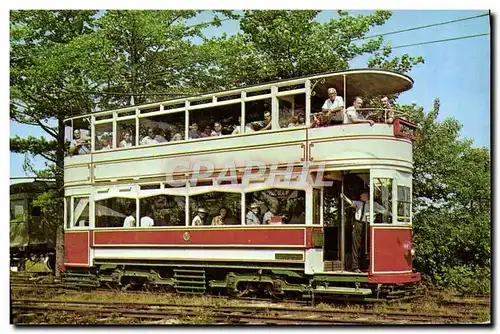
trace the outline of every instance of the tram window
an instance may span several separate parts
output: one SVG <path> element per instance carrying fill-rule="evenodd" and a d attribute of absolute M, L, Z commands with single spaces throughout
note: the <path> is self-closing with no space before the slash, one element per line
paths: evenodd
<path fill-rule="evenodd" d="M 78 119 L 73 119 L 73 131 L 70 142 L 69 147 L 69 155 L 82 155 L 90 153 L 91 135 L 89 128 L 90 126 L 90 122 L 88 118 L 82 118 Z"/>
<path fill-rule="evenodd" d="M 321 190 L 319 189 L 313 189 L 313 224 L 320 224 L 321 220 Z"/>
<path fill-rule="evenodd" d="M 113 148 L 113 127 L 112 123 L 105 123 L 103 124 L 99 124 L 95 125 L 95 151 L 105 150 L 109 150 Z"/>
<path fill-rule="evenodd" d="M 278 98 L 279 102 L 279 123 L 281 128 L 289 128 L 294 127 L 301 126 L 305 125 L 305 94 L 296 94 L 298 95 L 282 96 Z"/>
<path fill-rule="evenodd" d="M 73 222 L 72 226 L 75 227 L 88 227 L 89 225 L 89 198 L 87 197 L 84 197 L 80 198 L 74 198 L 73 217 Z"/>
<path fill-rule="evenodd" d="M 71 226 L 71 197 L 67 197 L 65 198 L 66 202 L 66 228 L 70 228 Z"/>
<path fill-rule="evenodd" d="M 140 145 L 149 145 L 174 141 L 183 140 L 185 132 L 185 112 L 176 112 L 178 113 L 167 114 L 150 117 L 139 118 L 139 133 Z"/>
<path fill-rule="evenodd" d="M 126 120 L 122 121 L 117 121 L 117 130 L 116 147 L 119 148 L 133 147 L 136 143 L 135 139 L 136 121 L 134 120 Z"/>
<path fill-rule="evenodd" d="M 374 223 L 392 223 L 392 218 L 391 214 L 392 210 L 392 188 L 393 180 L 388 178 L 374 178 L 373 182 L 374 188 L 374 195 L 373 202 L 380 205 L 390 213 L 384 214 L 376 213 L 374 209 Z"/>
<path fill-rule="evenodd" d="M 285 189 L 276 189 L 266 190 L 246 193 L 247 217 L 246 225 L 269 225 L 292 224 L 305 224 L 305 191 L 301 190 Z"/>
<path fill-rule="evenodd" d="M 404 186 L 399 186 L 398 184 L 397 191 L 397 217 L 398 222 L 410 223 L 411 211 L 411 200 L 410 187 Z"/>
<path fill-rule="evenodd" d="M 272 126 L 268 125 L 271 121 L 271 114 L 267 115 L 266 116 L 266 112 L 271 113 L 272 107 L 271 98 L 261 100 L 246 102 L 245 105 L 245 115 L 246 115 L 244 132 L 246 133 L 258 131 L 263 131 L 270 130 Z"/>
<path fill-rule="evenodd" d="M 95 224 L 96 228 L 113 227 L 124 227 L 125 219 L 130 216 L 136 216 L 136 199 L 122 198 L 117 197 L 115 198 L 111 198 L 100 200 L 95 202 Z"/>
<path fill-rule="evenodd" d="M 190 225 L 241 225 L 241 193 L 236 193 L 213 192 L 191 196 L 189 201 L 190 205 Z"/>
<path fill-rule="evenodd" d="M 18 200 L 11 200 L 10 203 L 10 220 L 22 221 L 24 218 L 25 211 L 24 206 L 24 199 L 20 199 Z"/>
<path fill-rule="evenodd" d="M 144 221 L 149 221 L 148 219 L 144 220 L 143 218 L 148 217 L 152 219 L 154 226 L 185 226 L 185 196 L 157 195 L 159 196 L 154 196 L 140 199 L 140 203 L 141 227 Z"/>
<path fill-rule="evenodd" d="M 240 126 L 241 108 L 241 103 L 234 103 L 234 104 L 204 109 L 191 110 L 189 116 L 190 120 L 189 139 L 229 135 L 238 133 L 238 130 Z"/>

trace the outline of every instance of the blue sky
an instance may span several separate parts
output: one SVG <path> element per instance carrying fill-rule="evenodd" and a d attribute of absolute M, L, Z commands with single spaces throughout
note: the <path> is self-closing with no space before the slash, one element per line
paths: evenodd
<path fill-rule="evenodd" d="M 392 54 L 396 56 L 406 53 L 415 56 L 423 56 L 426 63 L 414 67 L 409 75 L 415 80 L 414 88 L 400 96 L 398 103 L 416 103 L 423 106 L 426 111 L 431 110 L 434 98 L 441 98 L 440 120 L 451 116 L 463 124 L 461 136 L 473 139 L 476 147 L 485 146 L 490 148 L 490 35 L 474 38 L 395 49 Z M 408 32 L 384 36 L 384 40 L 395 46 L 491 32 L 489 16 Z M 368 35 L 378 34 L 478 15 L 485 12 L 484 10 L 465 11 L 457 10 L 394 10 L 391 18 L 382 26 L 372 29 Z M 35 127 L 18 124 L 10 121 L 10 135 L 29 136 L 44 136 L 44 132 Z M 225 21 L 220 28 L 212 28 L 205 30 L 208 36 L 218 36 L 224 32 L 229 35 L 237 32 L 239 27 L 237 21 Z M 10 176 L 25 176 L 22 167 L 24 155 L 10 153 Z M 323 11 L 317 18 L 322 23 L 337 16 L 335 11 Z M 366 67 L 367 56 L 352 60 L 351 68 Z M 212 15 L 208 11 L 199 16 L 196 21 L 208 20 Z M 44 167 L 43 159 L 36 159 L 35 167 Z M 349 11 L 353 14 L 367 14 L 373 11 Z"/>

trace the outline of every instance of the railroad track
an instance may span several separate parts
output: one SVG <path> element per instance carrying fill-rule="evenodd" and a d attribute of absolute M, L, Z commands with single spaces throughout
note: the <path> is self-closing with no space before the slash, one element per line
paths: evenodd
<path fill-rule="evenodd" d="M 144 321 L 172 319 L 183 319 L 199 317 L 201 313 L 209 316 L 214 323 L 254 323 L 277 324 L 392 324 L 461 323 L 472 323 L 478 321 L 478 314 L 455 314 L 421 313 L 394 311 L 347 310 L 335 309 L 322 310 L 311 307 L 296 307 L 261 305 L 227 306 L 202 305 L 198 304 L 181 305 L 170 303 L 107 302 L 71 300 L 61 301 L 44 301 L 23 298 L 12 300 L 12 309 L 15 318 L 22 318 L 23 313 L 42 314 L 49 312 L 71 313 L 88 315 L 93 314 L 100 318 L 115 317 L 133 318 Z"/>

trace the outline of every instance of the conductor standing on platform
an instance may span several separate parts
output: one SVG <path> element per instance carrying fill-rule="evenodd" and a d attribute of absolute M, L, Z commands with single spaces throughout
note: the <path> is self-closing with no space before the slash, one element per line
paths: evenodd
<path fill-rule="evenodd" d="M 342 195 L 348 204 L 356 209 L 355 216 L 352 233 L 352 271 L 359 273 L 362 271 L 359 268 L 359 261 L 362 237 L 363 225 L 367 223 L 367 217 L 369 217 L 370 207 L 370 199 L 369 190 L 361 190 L 360 199 L 359 201 L 356 200 L 352 201 L 343 194 Z M 378 203 L 374 202 L 374 211 L 378 213 L 387 214 L 391 214 L 390 212 Z"/>

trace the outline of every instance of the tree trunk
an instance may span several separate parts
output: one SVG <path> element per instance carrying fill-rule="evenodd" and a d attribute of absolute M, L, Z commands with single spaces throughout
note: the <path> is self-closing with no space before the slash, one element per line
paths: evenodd
<path fill-rule="evenodd" d="M 62 201 L 64 201 L 64 134 L 65 132 L 63 119 L 60 115 L 58 118 L 58 131 L 56 161 L 56 176 L 55 174 L 56 181 L 57 197 Z M 56 229 L 56 245 L 55 249 L 56 253 L 55 274 L 56 276 L 60 276 L 61 269 L 64 262 L 64 230 L 63 226 L 64 222 L 64 213 L 58 217 L 57 216 L 58 221 Z"/>

